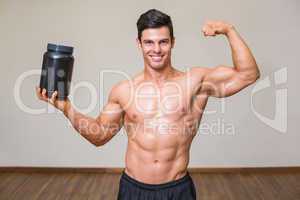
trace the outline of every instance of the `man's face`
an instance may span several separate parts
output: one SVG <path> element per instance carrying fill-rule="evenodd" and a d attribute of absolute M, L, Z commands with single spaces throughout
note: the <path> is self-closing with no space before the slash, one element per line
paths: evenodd
<path fill-rule="evenodd" d="M 137 41 L 142 51 L 145 63 L 152 68 L 158 70 L 158 69 L 162 69 L 168 65 L 169 63 L 170 65 L 171 57 L 171 49 L 173 48 L 174 42 L 175 41 L 172 41 L 168 27 L 164 26 L 163 27 L 157 28 L 152 28 L 146 29 L 142 32 L 141 41 L 137 39 Z"/>

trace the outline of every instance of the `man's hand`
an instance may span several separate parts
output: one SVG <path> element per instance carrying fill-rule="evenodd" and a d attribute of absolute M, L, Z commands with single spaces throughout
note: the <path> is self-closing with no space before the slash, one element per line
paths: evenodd
<path fill-rule="evenodd" d="M 71 105 L 71 104 L 68 98 L 67 98 L 64 100 L 58 100 L 57 97 L 57 91 L 56 91 L 52 94 L 51 98 L 47 97 L 47 93 L 46 89 L 43 89 L 41 92 L 41 88 L 37 87 L 36 88 L 36 94 L 38 98 L 39 99 L 43 101 L 47 102 L 54 106 L 56 108 L 63 112 L 67 111 L 67 109 L 69 109 Z"/>
<path fill-rule="evenodd" d="M 204 25 L 203 26 L 202 31 L 205 37 L 206 36 L 215 36 L 219 34 L 222 34 L 227 35 L 229 31 L 230 31 L 234 28 L 232 24 L 227 23 L 223 21 L 206 21 Z"/>

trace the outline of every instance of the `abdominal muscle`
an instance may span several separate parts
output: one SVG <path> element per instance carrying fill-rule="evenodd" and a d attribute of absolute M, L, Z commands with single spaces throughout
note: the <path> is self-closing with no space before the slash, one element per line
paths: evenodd
<path fill-rule="evenodd" d="M 126 153 L 126 162 L 125 172 L 131 177 L 141 182 L 151 184 L 160 184 L 179 179 L 186 174 L 189 161 L 189 151 L 193 135 L 186 135 L 180 134 L 176 131 L 172 133 L 165 134 L 162 130 L 149 131 L 144 132 L 144 127 L 140 127 L 133 132 L 129 130 L 128 139 L 128 145 Z"/>

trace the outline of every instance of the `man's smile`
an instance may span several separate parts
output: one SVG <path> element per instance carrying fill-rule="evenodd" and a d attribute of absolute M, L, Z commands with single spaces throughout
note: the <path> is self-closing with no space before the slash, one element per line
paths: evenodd
<path fill-rule="evenodd" d="M 162 60 L 164 56 L 165 55 L 150 55 L 151 59 L 153 60 L 151 61 L 158 62 L 162 61 Z"/>

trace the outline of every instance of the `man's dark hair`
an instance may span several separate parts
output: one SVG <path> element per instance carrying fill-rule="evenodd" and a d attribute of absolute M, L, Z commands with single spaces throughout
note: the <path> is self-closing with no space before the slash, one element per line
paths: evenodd
<path fill-rule="evenodd" d="M 138 36 L 138 38 L 141 42 L 141 38 L 143 30 L 150 28 L 161 28 L 159 27 L 167 26 L 169 30 L 172 41 L 174 38 L 173 31 L 173 27 L 172 22 L 170 16 L 158 10 L 154 9 L 151 9 L 146 12 L 142 14 L 139 18 L 137 22 Z"/>

